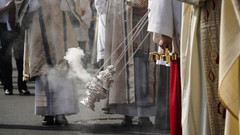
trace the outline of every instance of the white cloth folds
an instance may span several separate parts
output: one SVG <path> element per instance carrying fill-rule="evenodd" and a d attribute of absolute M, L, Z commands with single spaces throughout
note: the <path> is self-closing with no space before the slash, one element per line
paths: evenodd
<path fill-rule="evenodd" d="M 30 0 L 29 3 L 29 12 L 33 12 L 37 10 L 37 9 L 41 7 L 38 0 Z"/>

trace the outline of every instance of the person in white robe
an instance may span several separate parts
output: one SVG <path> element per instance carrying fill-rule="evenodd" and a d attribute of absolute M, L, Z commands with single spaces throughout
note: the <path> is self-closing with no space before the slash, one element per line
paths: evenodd
<path fill-rule="evenodd" d="M 106 41 L 105 47 L 104 60 L 106 64 L 105 66 L 116 64 L 116 70 L 119 75 L 117 78 L 115 78 L 109 91 L 109 94 L 105 108 L 103 108 L 107 113 L 120 114 L 125 115 L 122 125 L 127 126 L 132 125 L 132 118 L 135 117 L 139 118 L 138 124 L 144 126 L 152 126 L 152 123 L 149 118 L 151 116 L 155 116 L 155 99 L 156 83 L 154 83 L 156 80 L 156 74 L 153 72 L 155 64 L 148 62 L 148 54 L 151 49 L 149 48 L 150 40 L 148 36 L 143 44 L 133 57 L 133 59 L 129 59 L 132 57 L 133 53 L 147 35 L 147 29 L 146 24 L 140 32 L 136 40 L 134 40 L 132 44 L 130 41 L 131 37 L 126 36 L 134 33 L 130 33 L 134 27 L 139 21 L 147 11 L 147 7 L 143 8 L 133 8 L 130 6 L 126 5 L 126 0 L 121 1 L 119 0 L 110 0 L 106 3 L 108 4 L 106 18 Z M 121 58 L 121 54 L 124 49 L 127 45 L 130 45 L 129 49 L 125 52 Z M 120 58 L 118 64 L 114 63 Z M 115 50 L 120 46 L 120 47 L 116 52 Z M 110 58 L 110 61 L 105 61 Z M 148 21 L 145 19 L 146 23 Z"/>
<path fill-rule="evenodd" d="M 70 21 L 68 12 L 71 12 L 76 18 L 79 17 L 74 1 L 68 0 L 24 0 L 16 0 L 18 12 L 21 24 L 26 27 L 25 38 L 24 61 L 24 80 L 29 80 L 27 79 L 35 80 L 35 114 L 43 116 L 44 118 L 42 122 L 43 125 L 61 125 L 65 126 L 69 123 L 64 115 L 76 114 L 78 111 L 78 102 L 72 79 L 66 77 L 69 69 L 67 62 L 64 58 L 68 48 L 76 47 L 78 46 L 76 34 L 74 33 L 74 29 Z"/>
<path fill-rule="evenodd" d="M 97 33 L 98 31 L 97 38 L 97 63 L 98 61 L 100 68 L 103 65 L 104 59 L 105 40 L 105 35 L 106 19 L 106 11 L 107 5 L 106 0 L 95 0 L 95 5 L 98 15 L 98 25 L 97 29 L 98 27 Z"/>

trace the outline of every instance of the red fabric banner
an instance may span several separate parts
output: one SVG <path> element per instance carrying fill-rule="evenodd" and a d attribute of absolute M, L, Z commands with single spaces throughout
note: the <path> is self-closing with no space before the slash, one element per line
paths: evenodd
<path fill-rule="evenodd" d="M 180 72 L 180 60 L 176 61 L 173 61 L 169 64 L 171 64 L 170 69 L 170 88 L 169 101 L 170 119 L 170 131 L 171 135 L 182 135 L 181 120 L 181 89 Z"/>

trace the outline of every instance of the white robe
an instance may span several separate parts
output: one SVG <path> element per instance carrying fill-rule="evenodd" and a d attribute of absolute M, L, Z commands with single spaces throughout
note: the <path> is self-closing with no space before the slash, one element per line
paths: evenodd
<path fill-rule="evenodd" d="M 97 62 L 104 58 L 105 41 L 105 35 L 106 19 L 106 0 L 95 0 L 95 6 L 98 13 L 99 19 L 98 25 L 98 29 L 97 46 Z"/>
<path fill-rule="evenodd" d="M 149 15 L 149 20 L 148 31 L 154 32 L 154 38 L 153 40 L 158 44 L 161 38 L 161 34 L 167 35 L 173 39 L 173 52 L 177 52 L 179 55 L 179 42 L 181 27 L 181 7 L 180 5 L 181 3 L 175 0 L 150 0 L 149 3 L 150 12 Z"/>
<path fill-rule="evenodd" d="M 148 31 L 149 31 L 154 33 L 153 37 L 153 41 L 157 43 L 161 40 L 162 34 L 166 35 L 172 38 L 173 38 L 173 52 L 177 52 L 179 55 L 179 42 L 181 27 L 181 6 L 178 5 L 181 3 L 175 0 L 167 0 L 169 1 L 161 0 L 149 0 L 149 7 L 150 11 L 149 16 L 149 20 Z M 165 61 L 158 60 L 156 64 L 170 66 L 170 62 L 168 65 Z M 159 52 L 163 50 L 160 47 L 159 46 Z"/>
<path fill-rule="evenodd" d="M 74 3 L 64 0 L 60 1 L 61 5 L 59 7 L 59 1 L 55 0 L 47 1 L 49 0 L 43 0 L 39 1 L 41 8 L 33 13 L 31 26 L 30 24 L 28 29 L 26 30 L 25 39 L 24 62 L 24 77 L 30 77 L 36 79 L 35 104 L 35 111 L 36 115 L 47 115 L 70 114 L 77 113 L 78 111 L 77 98 L 74 90 L 74 86 L 71 79 L 66 78 L 66 72 L 68 71 L 67 61 L 63 58 L 68 48 L 77 47 L 77 39 L 73 28 L 67 15 L 69 15 L 64 11 L 72 11 Z M 52 69 L 59 69 L 53 74 L 61 76 L 57 76 L 58 79 L 54 78 L 49 78 L 51 75 Z M 22 8 L 24 9 L 29 8 L 35 10 L 40 6 L 37 6 L 34 8 L 28 6 L 29 3 Z M 27 13 L 22 9 L 23 12 L 18 11 L 18 13 L 23 16 Z M 42 76 L 49 76 L 43 80 L 44 84 L 40 80 Z M 22 6 L 20 0 L 17 6 Z M 65 74 L 64 76 L 59 74 Z M 21 16 L 18 18 L 22 18 Z"/>
<path fill-rule="evenodd" d="M 206 75 L 207 70 L 206 66 L 207 64 L 206 57 L 210 58 L 206 53 L 207 46 L 209 42 L 205 41 L 211 41 L 211 44 L 217 47 L 218 44 L 216 43 L 217 39 L 217 33 L 216 27 L 218 17 L 211 15 L 217 11 L 211 7 L 212 1 L 208 0 L 203 7 L 198 7 L 191 5 L 187 4 L 183 4 L 182 19 L 181 47 L 181 73 L 182 101 L 182 130 L 184 135 L 202 135 L 219 134 L 219 135 L 223 133 L 222 124 L 222 119 L 218 119 L 220 114 L 216 113 L 213 114 L 216 119 L 213 119 L 211 113 L 216 110 L 216 104 L 212 101 L 217 101 L 216 99 L 208 100 L 216 96 L 208 94 L 214 90 L 214 94 L 216 89 L 211 88 L 211 91 L 209 91 L 209 86 L 208 84 L 209 76 Z M 206 9 L 210 9 L 209 14 L 208 22 L 207 24 L 204 19 L 204 15 Z M 209 27 L 215 30 L 212 30 L 213 35 L 216 35 L 216 36 L 208 36 L 206 32 Z M 216 5 L 216 9 L 218 9 L 218 5 L 221 4 L 221 1 L 215 1 Z M 210 20 L 216 20 L 216 24 L 212 25 L 214 21 L 209 21 Z M 204 26 L 209 23 L 209 26 L 205 27 Z M 213 68 L 217 70 L 217 66 Z M 215 75 L 217 79 L 217 71 Z"/>

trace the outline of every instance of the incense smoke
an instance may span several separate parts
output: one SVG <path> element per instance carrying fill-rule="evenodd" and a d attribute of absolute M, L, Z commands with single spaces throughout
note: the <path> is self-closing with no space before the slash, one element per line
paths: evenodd
<path fill-rule="evenodd" d="M 86 90 L 85 86 L 87 82 L 91 79 L 91 76 L 83 67 L 81 60 L 84 56 L 84 53 L 82 49 L 78 48 L 70 48 L 66 54 L 67 55 L 63 58 L 68 62 L 69 66 L 68 70 L 60 66 L 57 66 L 51 69 L 50 70 L 46 76 L 42 76 L 41 79 L 42 83 L 47 81 L 46 85 L 47 84 L 49 88 L 49 92 L 55 94 L 51 94 L 51 97 L 54 103 L 61 104 L 61 105 L 67 107 L 65 108 L 69 108 L 68 111 L 73 112 L 78 112 L 79 106 L 80 108 L 79 104 L 82 99 L 82 98 L 86 97 Z M 61 113 L 61 110 L 55 110 L 55 109 L 52 111 L 60 111 Z"/>
<path fill-rule="evenodd" d="M 85 55 L 82 49 L 78 48 L 69 48 L 67 54 L 66 52 L 66 56 L 63 58 L 66 59 L 68 61 L 70 68 L 70 77 L 75 77 L 81 80 L 86 83 L 87 82 L 91 79 L 91 75 L 83 68 L 81 60 L 84 56 Z"/>

